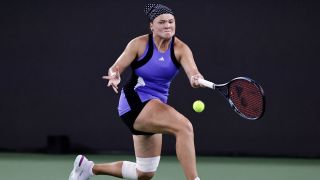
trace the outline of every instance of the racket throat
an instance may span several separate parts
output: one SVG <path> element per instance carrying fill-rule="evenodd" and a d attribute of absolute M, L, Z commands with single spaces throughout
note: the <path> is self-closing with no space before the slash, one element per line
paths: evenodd
<path fill-rule="evenodd" d="M 218 87 L 218 86 L 215 88 L 214 86 L 214 90 L 215 89 L 217 89 L 221 94 L 227 98 L 229 98 L 229 94 L 228 87 L 226 86 L 222 86 Z"/>

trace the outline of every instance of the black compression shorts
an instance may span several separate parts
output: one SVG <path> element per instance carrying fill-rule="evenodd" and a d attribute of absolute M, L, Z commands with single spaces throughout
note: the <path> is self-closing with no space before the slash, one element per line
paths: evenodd
<path fill-rule="evenodd" d="M 139 114 L 142 110 L 144 107 L 149 101 L 147 101 L 140 104 L 142 105 L 134 109 L 132 109 L 124 114 L 120 116 L 122 121 L 124 122 L 131 132 L 132 134 L 137 135 L 152 135 L 155 133 L 149 133 L 135 130 L 133 126 L 134 123 Z"/>

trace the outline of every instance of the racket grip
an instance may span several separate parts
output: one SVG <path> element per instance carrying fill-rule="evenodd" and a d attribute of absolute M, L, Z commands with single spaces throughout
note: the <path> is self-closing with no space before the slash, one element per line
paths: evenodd
<path fill-rule="evenodd" d="M 213 82 L 208 81 L 204 79 L 198 79 L 199 84 L 212 89 L 215 89 L 215 86 Z"/>

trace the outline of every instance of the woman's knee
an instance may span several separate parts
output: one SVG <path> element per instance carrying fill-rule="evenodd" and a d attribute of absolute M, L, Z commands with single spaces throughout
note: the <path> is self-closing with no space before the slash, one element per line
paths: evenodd
<path fill-rule="evenodd" d="M 144 158 L 136 157 L 137 168 L 137 172 L 138 178 L 140 180 L 147 180 L 152 179 L 152 178 L 157 170 L 160 160 L 160 156 L 158 156 L 154 157 Z"/>
<path fill-rule="evenodd" d="M 191 123 L 188 119 L 184 117 L 184 118 L 181 119 L 181 123 L 179 127 L 179 129 L 177 133 L 180 134 L 191 136 L 193 136 L 193 127 Z"/>
<path fill-rule="evenodd" d="M 138 171 L 138 180 L 149 180 L 153 178 L 155 174 L 155 172 L 144 172 Z"/>

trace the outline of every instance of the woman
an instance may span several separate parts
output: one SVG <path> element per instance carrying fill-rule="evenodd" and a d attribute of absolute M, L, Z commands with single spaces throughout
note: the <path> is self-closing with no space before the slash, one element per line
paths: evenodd
<path fill-rule="evenodd" d="M 198 82 L 198 78 L 203 78 L 199 72 L 196 65 L 191 51 L 188 46 L 175 36 L 175 19 L 172 10 L 165 6 L 160 4 L 148 4 L 144 10 L 150 21 L 150 29 L 152 33 L 148 35 L 142 35 L 130 41 L 124 51 L 109 70 L 108 75 L 102 78 L 109 80 L 108 85 L 112 87 L 117 94 L 120 81 L 120 74 L 130 65 L 133 73 L 131 79 L 124 87 L 121 92 L 118 109 L 120 117 L 130 130 L 133 135 L 134 146 L 136 158 L 136 162 L 121 161 L 104 164 L 95 164 L 80 154 L 76 159 L 69 180 L 81 179 L 87 179 L 94 175 L 108 175 L 128 179 L 151 179 L 157 169 L 160 159 L 162 140 L 162 134 L 170 134 L 175 136 L 176 140 L 176 153 L 184 171 L 185 175 L 188 180 L 199 180 L 196 164 L 193 129 L 192 125 L 188 119 L 166 103 L 168 97 L 169 87 L 172 80 L 179 71 L 180 65 L 184 69 L 190 81 L 191 86 L 195 88 L 200 86 Z"/>

